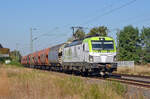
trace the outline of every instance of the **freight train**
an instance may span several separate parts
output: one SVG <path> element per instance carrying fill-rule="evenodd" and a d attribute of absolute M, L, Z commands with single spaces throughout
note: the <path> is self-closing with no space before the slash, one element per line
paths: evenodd
<path fill-rule="evenodd" d="M 114 39 L 110 37 L 95 36 L 93 37 L 88 37 L 81 40 L 75 40 L 69 43 L 65 43 L 48 48 L 45 49 L 37 52 L 32 53 L 26 56 L 23 56 L 21 61 L 22 65 L 29 67 L 31 67 L 43 69 L 47 69 L 51 70 L 68 72 L 72 73 L 73 72 L 80 73 L 86 76 L 89 75 L 94 74 L 99 75 L 99 74 L 103 76 L 107 74 L 111 74 L 112 72 L 117 70 L 116 55 L 116 47 Z"/>

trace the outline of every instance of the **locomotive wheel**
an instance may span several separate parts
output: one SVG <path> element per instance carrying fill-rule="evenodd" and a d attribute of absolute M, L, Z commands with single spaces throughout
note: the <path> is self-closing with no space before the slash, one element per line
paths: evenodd
<path fill-rule="evenodd" d="M 84 77 L 88 77 L 89 74 L 88 71 L 84 71 L 86 72 L 81 72 L 81 75 Z"/>

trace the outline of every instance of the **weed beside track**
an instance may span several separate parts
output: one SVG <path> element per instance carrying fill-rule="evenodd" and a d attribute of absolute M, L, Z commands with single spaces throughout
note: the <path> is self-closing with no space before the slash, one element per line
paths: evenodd
<path fill-rule="evenodd" d="M 118 67 L 117 72 L 115 73 L 124 74 L 135 75 L 146 76 L 150 76 L 150 65 L 136 65 L 133 67 Z"/>
<path fill-rule="evenodd" d="M 59 99 L 121 99 L 125 96 L 126 89 L 125 87 L 121 87 L 120 83 L 116 83 L 116 84 L 112 86 L 109 82 L 105 83 L 91 83 L 91 80 L 88 79 L 90 78 L 78 77 L 61 73 L 58 73 L 46 71 L 37 70 L 35 69 L 21 68 L 9 65 L 4 65 L 4 66 L 0 68 L 0 75 L 4 74 L 4 76 L 0 76 L 0 79 L 3 79 L 4 83 L 0 83 L 0 98 L 11 99 Z M 2 93 L 2 92 L 6 92 L 7 93 Z"/>

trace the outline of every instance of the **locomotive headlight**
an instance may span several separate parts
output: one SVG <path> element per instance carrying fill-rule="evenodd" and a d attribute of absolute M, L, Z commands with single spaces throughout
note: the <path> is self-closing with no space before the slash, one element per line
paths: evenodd
<path fill-rule="evenodd" d="M 93 60 L 93 56 L 89 55 L 89 61 L 92 62 L 93 62 L 94 58 Z"/>

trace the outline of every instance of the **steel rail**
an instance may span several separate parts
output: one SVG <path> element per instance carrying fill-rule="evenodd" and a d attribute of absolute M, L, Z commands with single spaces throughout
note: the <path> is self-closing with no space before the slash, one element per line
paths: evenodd
<path fill-rule="evenodd" d="M 104 80 L 105 81 L 106 80 L 106 81 L 116 81 L 116 82 L 124 83 L 124 84 L 128 84 L 128 85 L 134 85 L 134 86 L 144 87 L 144 88 L 150 88 L 150 81 L 134 80 L 134 79 L 121 78 L 121 76 L 125 76 L 124 74 L 123 75 L 119 75 L 119 74 L 115 75 L 116 77 L 112 76 L 109 77 L 109 78 L 103 78 L 103 77 L 99 77 L 99 76 L 87 76 L 87 78 L 95 78 L 96 79 Z M 131 76 L 133 77 L 132 75 L 130 75 L 130 78 Z M 149 78 L 149 77 L 146 77 L 146 78 Z M 137 76 L 135 76 L 136 78 Z M 113 75 L 114 75 L 114 72 Z M 77 76 L 77 75 L 74 75 Z M 82 77 L 84 77 L 82 76 Z M 117 76 L 119 76 L 117 77 Z M 144 77 L 142 76 L 142 77 Z M 65 73 L 66 74 L 66 73 Z M 79 75 L 78 76 L 79 76 Z M 81 75 L 80 75 L 81 76 Z M 141 76 L 140 76 L 141 77 Z"/>
<path fill-rule="evenodd" d="M 106 80 L 110 81 L 114 81 L 118 82 L 132 85 L 137 86 L 138 86 L 146 88 L 150 88 L 150 82 L 141 81 L 137 80 L 126 79 L 120 78 L 107 78 Z"/>
<path fill-rule="evenodd" d="M 122 74 L 116 73 L 111 74 L 114 76 L 118 76 L 131 77 L 142 78 L 146 79 L 150 79 L 150 76 L 146 76 L 136 75 Z"/>

